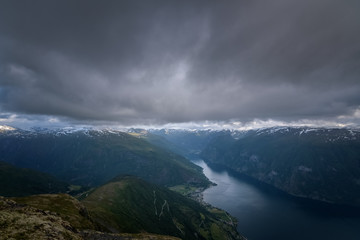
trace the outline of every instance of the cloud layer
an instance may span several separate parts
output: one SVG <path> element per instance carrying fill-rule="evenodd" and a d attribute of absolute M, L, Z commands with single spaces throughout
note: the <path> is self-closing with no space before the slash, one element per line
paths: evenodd
<path fill-rule="evenodd" d="M 53 0 L 19 1 L 2 0 L 0 4 L 0 109 L 5 112 L 58 116 L 81 121 L 106 121 L 124 124 L 154 124 L 196 121 L 226 121 L 233 119 L 244 121 L 275 119 L 281 121 L 295 121 L 303 119 L 326 120 L 356 115 L 360 108 L 360 2 L 356 0 L 298 0 L 180 1 L 57 1 Z"/>

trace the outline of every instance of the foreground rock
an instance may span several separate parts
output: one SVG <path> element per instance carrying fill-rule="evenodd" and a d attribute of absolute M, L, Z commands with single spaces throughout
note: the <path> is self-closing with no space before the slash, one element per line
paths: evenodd
<path fill-rule="evenodd" d="M 19 239 L 32 239 L 43 240 L 41 239 L 51 240 L 55 239 L 60 240 L 153 240 L 157 239 L 162 240 L 179 240 L 179 238 L 145 233 L 137 234 L 130 234 L 126 233 L 116 234 L 96 231 L 92 229 L 86 230 L 80 230 L 76 228 L 68 221 L 58 213 L 53 212 L 32 207 L 28 205 L 20 204 L 12 200 L 0 196 L 0 240 Z M 59 196 L 44 195 L 39 197 L 43 199 L 47 197 L 54 198 L 59 198 Z M 74 204 L 79 206 L 79 204 L 74 198 Z M 69 195 L 67 199 L 72 199 Z M 78 216 L 79 219 L 84 216 Z M 36 196 L 33 197 L 35 200 Z"/>

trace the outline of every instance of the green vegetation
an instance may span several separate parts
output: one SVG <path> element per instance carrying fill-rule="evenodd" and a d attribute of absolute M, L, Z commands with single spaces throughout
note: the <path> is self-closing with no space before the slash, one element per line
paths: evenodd
<path fill-rule="evenodd" d="M 127 233 L 121 233 L 119 234 L 99 232 L 89 231 L 83 231 L 82 233 L 81 231 L 81 236 L 86 240 L 179 240 L 179 238 L 174 237 L 170 236 L 154 234 L 144 233 L 133 234 Z"/>
<path fill-rule="evenodd" d="M 86 229 L 101 230 L 91 219 L 88 213 L 86 208 L 76 199 L 66 194 L 43 194 L 41 195 L 36 195 L 25 197 L 17 198 L 13 198 L 17 203 L 21 204 L 25 204 L 38 209 L 54 212 L 58 214 L 63 219 L 67 221 L 74 227 L 81 230 Z"/>
<path fill-rule="evenodd" d="M 129 174 L 138 176 L 150 182 L 165 186 L 172 186 L 182 184 L 188 184 L 196 186 L 208 186 L 209 182 L 202 173 L 200 168 L 179 155 L 155 146 L 144 140 L 126 133 L 105 131 L 85 131 L 65 134 L 45 133 L 36 133 L 22 132 L 18 134 L 0 134 L 0 155 L 3 160 L 18 166 L 30 168 L 49 173 L 63 180 L 76 185 L 95 186 L 103 184 L 119 174 Z"/>
<path fill-rule="evenodd" d="M 23 168 L 19 168 L 7 163 L 0 161 L 0 196 L 25 196 L 34 194 L 49 193 L 53 193 L 64 192 L 68 191 L 69 184 L 63 182 L 48 174 L 42 173 L 38 171 Z"/>
<path fill-rule="evenodd" d="M 196 187 L 195 187 L 187 185 L 177 185 L 175 186 L 169 188 L 169 189 L 176 192 L 182 194 L 180 195 L 188 196 L 190 195 L 198 190 L 200 190 Z"/>
<path fill-rule="evenodd" d="M 7 199 L 0 196 L 0 240 L 5 239 L 85 239 L 89 240 L 108 239 L 155 239 L 174 240 L 179 238 L 184 239 L 244 239 L 236 232 L 236 223 L 226 212 L 209 206 L 205 207 L 196 202 L 168 189 L 151 184 L 132 176 L 124 176 L 116 178 L 104 185 L 86 192 L 81 202 L 67 194 L 45 194 Z"/>
<path fill-rule="evenodd" d="M 0 240 L 29 240 L 38 239 L 81 240 L 143 240 L 178 240 L 178 238 L 168 236 L 145 233 L 134 234 L 126 233 L 116 233 L 118 234 L 97 231 L 90 229 L 82 230 L 87 227 L 93 228 L 89 221 L 87 224 L 80 226 L 76 221 L 84 217 L 81 211 L 76 211 L 77 207 L 80 203 L 68 196 L 64 195 L 42 195 L 40 196 L 33 196 L 30 198 L 17 198 L 16 201 L 0 197 Z M 61 208 L 49 206 L 55 202 L 57 204 L 63 204 L 67 211 L 71 211 L 66 213 L 71 215 L 69 220 L 65 219 L 64 211 Z M 43 209 L 53 208 L 52 211 Z M 37 198 L 40 202 L 36 203 Z"/>
<path fill-rule="evenodd" d="M 14 201 L 0 197 L 0 240 L 17 239 L 21 240 L 26 239 L 53 239 L 76 240 L 82 239 L 77 233 L 76 229 L 72 227 L 70 223 L 64 220 L 56 214 L 50 212 L 46 212 L 42 210 L 24 205 L 20 205 Z"/>
<path fill-rule="evenodd" d="M 13 197 L 9 200 L 0 196 L 0 239 L 81 239 L 93 240 L 106 239 L 193 239 L 243 239 L 236 231 L 236 221 L 220 210 L 199 203 L 186 197 L 205 188 L 211 184 L 198 167 L 182 157 L 163 148 L 154 146 L 139 136 L 118 132 L 88 131 L 64 134 L 45 133 L 30 133 L 22 130 L 8 135 L 0 133 L 0 158 L 17 166 L 32 168 L 36 170 L 20 168 L 0 161 L 0 194 Z M 70 182 L 75 185 L 70 185 L 38 170 L 48 172 L 59 178 Z M 135 174 L 137 177 L 127 175 L 113 178 L 119 174 Z M 64 192 L 76 194 L 77 200 Z M 81 187 L 82 183 L 88 187 Z M 62 192 L 62 194 L 48 194 Z M 46 194 L 32 195 L 40 193 Z"/>
<path fill-rule="evenodd" d="M 114 178 L 112 181 L 94 190 L 82 201 L 96 221 L 113 232 L 128 232 L 133 233 L 148 232 L 160 234 L 170 235 L 184 239 L 242 239 L 237 233 L 235 225 L 218 218 L 216 214 L 209 211 L 197 202 L 187 198 L 173 191 L 150 184 L 135 177 L 127 176 Z"/>

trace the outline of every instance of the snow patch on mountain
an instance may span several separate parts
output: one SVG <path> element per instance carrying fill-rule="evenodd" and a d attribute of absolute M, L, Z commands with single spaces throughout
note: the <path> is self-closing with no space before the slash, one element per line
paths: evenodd
<path fill-rule="evenodd" d="M 8 126 L 4 125 L 0 125 L 0 131 L 12 131 L 17 130 L 15 128 Z"/>

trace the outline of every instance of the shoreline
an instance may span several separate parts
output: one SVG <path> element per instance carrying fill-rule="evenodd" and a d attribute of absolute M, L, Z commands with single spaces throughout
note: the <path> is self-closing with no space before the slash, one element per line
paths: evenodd
<path fill-rule="evenodd" d="M 273 185 L 259 180 L 255 178 L 239 172 L 229 167 L 219 164 L 206 161 L 202 159 L 202 160 L 209 168 L 214 169 L 227 171 L 229 175 L 253 185 L 268 193 L 277 195 L 279 194 L 295 202 L 305 206 L 315 206 L 319 208 L 332 210 L 334 212 L 342 211 L 339 213 L 345 216 L 349 216 L 360 217 L 360 206 L 341 204 L 323 200 L 319 199 L 310 198 L 305 196 L 295 195 L 285 191 Z"/>

